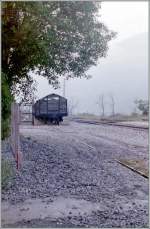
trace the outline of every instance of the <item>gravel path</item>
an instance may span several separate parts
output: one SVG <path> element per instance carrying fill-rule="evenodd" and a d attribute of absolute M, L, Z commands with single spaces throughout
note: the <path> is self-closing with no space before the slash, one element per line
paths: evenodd
<path fill-rule="evenodd" d="M 71 201 L 73 199 L 85 201 L 90 204 L 91 212 L 84 214 L 83 210 L 76 215 L 69 213 L 63 217 L 40 219 L 33 219 L 26 222 L 22 221 L 12 224 L 11 227 L 91 227 L 144 227 L 148 225 L 148 180 L 117 163 L 114 159 L 125 158 L 139 158 L 148 160 L 148 131 L 142 131 L 110 126 L 98 126 L 71 122 L 58 126 L 40 126 L 36 127 L 28 126 L 29 127 L 21 126 L 21 132 L 22 136 L 21 141 L 21 145 L 24 155 L 24 161 L 22 171 L 16 172 L 16 176 L 10 183 L 8 189 L 2 193 L 3 204 L 7 202 L 10 206 L 19 204 L 26 200 L 50 198 L 52 202 L 56 199 L 62 197 Z M 3 152 L 3 157 L 9 157 L 10 151 L 7 146 Z M 102 208 L 96 210 L 93 206 L 95 203 Z"/>

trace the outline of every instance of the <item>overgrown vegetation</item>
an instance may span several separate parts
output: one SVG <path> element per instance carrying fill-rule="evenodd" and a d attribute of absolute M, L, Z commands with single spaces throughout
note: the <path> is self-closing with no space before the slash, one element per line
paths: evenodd
<path fill-rule="evenodd" d="M 8 161 L 3 159 L 2 158 L 1 165 L 1 185 L 2 189 L 8 188 L 7 187 L 8 183 L 10 179 L 13 175 L 13 171 L 12 167 Z"/>
<path fill-rule="evenodd" d="M 1 85 L 2 101 L 1 99 L 2 105 L 2 114 L 1 118 L 2 116 L 1 122 L 2 120 L 1 124 L 2 132 L 1 134 L 2 140 L 6 138 L 7 136 L 8 138 L 10 126 L 10 117 L 11 107 L 11 103 L 13 100 L 13 98 L 10 92 L 9 87 L 7 83 L 7 78 L 6 73 L 5 75 L 2 71 L 1 78 Z"/>

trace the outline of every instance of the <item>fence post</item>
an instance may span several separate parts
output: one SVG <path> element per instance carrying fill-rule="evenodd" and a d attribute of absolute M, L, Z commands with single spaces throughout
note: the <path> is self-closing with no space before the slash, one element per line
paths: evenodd
<path fill-rule="evenodd" d="M 32 101 L 32 125 L 35 125 L 34 110 L 34 98 Z"/>
<path fill-rule="evenodd" d="M 19 104 L 13 103 L 12 102 L 11 109 L 11 146 L 14 157 L 16 161 L 17 169 L 21 168 L 22 158 L 22 154 L 20 150 L 20 140 L 19 129 L 20 117 Z"/>

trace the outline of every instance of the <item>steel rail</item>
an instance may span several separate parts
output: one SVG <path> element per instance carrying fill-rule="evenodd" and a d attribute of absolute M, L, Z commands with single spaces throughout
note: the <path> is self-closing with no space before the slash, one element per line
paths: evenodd
<path fill-rule="evenodd" d="M 108 125 L 122 127 L 137 129 L 144 130 L 148 130 L 149 128 L 150 127 L 137 126 L 129 125 L 121 124 L 117 124 L 115 120 L 115 122 L 111 121 L 113 122 L 109 121 L 107 122 L 93 121 L 78 119 L 72 119 L 72 121 L 83 123 L 98 125 Z"/>

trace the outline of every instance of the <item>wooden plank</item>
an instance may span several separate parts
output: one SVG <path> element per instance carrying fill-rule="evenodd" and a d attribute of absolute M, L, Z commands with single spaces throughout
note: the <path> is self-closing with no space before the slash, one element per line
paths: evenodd
<path fill-rule="evenodd" d="M 128 168 L 137 173 L 146 178 L 149 178 L 148 169 L 149 168 L 144 168 L 147 166 L 145 165 L 144 164 L 142 160 L 131 160 L 121 159 L 119 160 L 115 159 L 117 162 Z"/>

